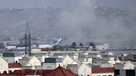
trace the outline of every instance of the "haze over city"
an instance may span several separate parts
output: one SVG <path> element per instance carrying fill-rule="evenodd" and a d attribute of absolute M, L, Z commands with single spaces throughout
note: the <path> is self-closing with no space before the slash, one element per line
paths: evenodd
<path fill-rule="evenodd" d="M 55 37 L 63 37 L 64 39 L 64 43 L 75 41 L 80 42 L 78 41 L 87 42 L 96 42 L 109 43 L 111 46 L 116 47 L 132 47 L 134 48 L 136 44 L 135 36 L 136 24 L 135 20 L 136 20 L 135 10 L 136 4 L 135 6 L 136 1 L 134 0 L 11 0 L 0 0 L 0 32 L 1 32 L 0 36 L 5 38 L 6 37 L 20 38 L 24 34 L 25 26 L 25 21 L 28 21 L 30 25 L 32 33 L 33 36 L 40 37 L 45 40 L 48 41 L 48 39 L 51 39 Z"/>
<path fill-rule="evenodd" d="M 135 35 L 136 29 L 136 0 L 0 0 L 0 76 L 136 76 L 136 33 Z"/>

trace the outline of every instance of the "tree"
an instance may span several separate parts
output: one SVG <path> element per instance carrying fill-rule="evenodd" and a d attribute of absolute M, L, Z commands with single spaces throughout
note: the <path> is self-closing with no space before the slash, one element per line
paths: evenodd
<path fill-rule="evenodd" d="M 83 43 L 80 43 L 79 46 L 82 47 L 84 46 Z"/>
<path fill-rule="evenodd" d="M 0 49 L 4 49 L 5 47 L 4 43 L 0 43 Z"/>
<path fill-rule="evenodd" d="M 96 44 L 95 46 L 94 42 L 90 42 L 89 45 L 90 46 L 92 46 L 92 49 L 96 49 Z"/>
<path fill-rule="evenodd" d="M 71 46 L 72 48 L 76 48 L 77 45 L 76 42 L 72 42 Z"/>

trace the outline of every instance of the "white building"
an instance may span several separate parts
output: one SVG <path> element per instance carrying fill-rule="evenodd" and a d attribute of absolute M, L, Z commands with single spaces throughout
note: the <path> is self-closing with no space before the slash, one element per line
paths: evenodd
<path fill-rule="evenodd" d="M 34 69 L 37 67 L 40 67 L 41 65 L 41 61 L 36 57 L 34 56 L 28 61 L 27 66 L 31 66 L 33 70 Z"/>
<path fill-rule="evenodd" d="M 124 62 L 115 64 L 115 74 L 118 76 L 135 76 L 135 71 L 136 73 L 135 68 L 135 66 L 132 62 L 128 61 L 126 61 L 123 63 Z"/>
<path fill-rule="evenodd" d="M 16 48 L 16 46 L 6 46 L 5 48 L 8 50 L 15 50 Z"/>
<path fill-rule="evenodd" d="M 32 49 L 31 52 L 34 53 L 41 53 L 41 49 L 35 48 L 37 49 Z"/>
<path fill-rule="evenodd" d="M 4 71 L 8 72 L 8 62 L 1 57 L 0 58 L 0 73 L 3 73 Z"/>
<path fill-rule="evenodd" d="M 135 69 L 135 66 L 132 62 L 128 61 L 126 62 L 125 63 L 123 69 L 127 70 L 127 69 L 131 70 L 130 69 L 132 70 Z"/>
<path fill-rule="evenodd" d="M 92 71 L 90 66 L 86 64 L 81 64 L 78 69 L 78 76 L 91 76 L 92 75 Z"/>
<path fill-rule="evenodd" d="M 48 70 L 46 69 L 50 70 L 55 69 L 57 66 L 56 58 L 55 58 L 47 57 L 49 58 L 45 58 L 43 63 L 42 64 L 42 68 Z"/>
<path fill-rule="evenodd" d="M 73 60 L 70 56 L 67 55 L 64 59 L 62 63 L 65 68 L 68 64 L 77 64 L 77 62 Z"/>

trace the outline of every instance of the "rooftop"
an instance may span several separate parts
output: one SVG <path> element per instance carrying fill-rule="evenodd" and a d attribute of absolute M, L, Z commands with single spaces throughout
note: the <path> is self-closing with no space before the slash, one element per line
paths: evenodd
<path fill-rule="evenodd" d="M 23 66 L 19 63 L 10 63 L 8 64 L 9 68 L 21 68 Z"/>
<path fill-rule="evenodd" d="M 100 67 L 96 67 L 92 69 L 92 73 L 114 73 L 114 68 L 112 67 L 103 67 L 105 68 Z"/>

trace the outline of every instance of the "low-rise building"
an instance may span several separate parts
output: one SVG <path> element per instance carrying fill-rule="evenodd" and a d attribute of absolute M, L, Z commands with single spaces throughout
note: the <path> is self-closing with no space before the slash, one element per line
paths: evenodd
<path fill-rule="evenodd" d="M 0 57 L 0 73 L 3 73 L 4 71 L 8 72 L 8 67 L 9 69 L 8 65 L 8 63 L 5 59 L 4 61 L 4 58 Z"/>
<path fill-rule="evenodd" d="M 92 76 L 114 76 L 114 68 L 112 67 L 94 67 L 96 68 L 92 68 Z"/>
<path fill-rule="evenodd" d="M 67 54 L 62 63 L 62 65 L 65 67 L 67 67 L 67 65 L 72 64 L 76 64 L 78 63 L 69 56 Z"/>
<path fill-rule="evenodd" d="M 31 57 L 31 58 L 26 65 L 27 66 L 29 66 L 33 68 L 31 69 L 36 69 L 36 68 L 41 66 L 41 61 L 36 57 L 35 56 Z"/>
<path fill-rule="evenodd" d="M 22 65 L 20 63 L 14 62 L 16 63 L 9 63 L 8 65 L 9 71 L 15 72 L 13 71 L 17 70 L 22 70 Z"/>
<path fill-rule="evenodd" d="M 90 66 L 86 64 L 81 64 L 80 66 L 79 64 L 78 72 L 78 76 L 91 76 L 92 74 L 92 70 Z"/>
<path fill-rule="evenodd" d="M 136 75 L 136 71 L 135 66 L 132 62 L 128 61 L 123 62 L 125 63 L 122 62 L 122 63 L 115 64 L 115 76 L 135 76 Z"/>
<path fill-rule="evenodd" d="M 56 62 L 57 64 L 56 59 L 57 58 L 45 58 L 45 60 L 42 64 L 42 68 L 45 69 L 51 70 L 56 68 Z"/>

